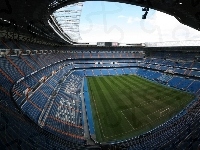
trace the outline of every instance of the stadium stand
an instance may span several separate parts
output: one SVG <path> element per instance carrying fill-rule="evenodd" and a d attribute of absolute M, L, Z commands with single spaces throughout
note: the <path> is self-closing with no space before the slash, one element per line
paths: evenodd
<path fill-rule="evenodd" d="M 63 149 L 67 150 L 78 149 L 135 149 L 200 149 L 200 128 L 199 124 L 200 114 L 200 64 L 199 41 L 170 42 L 152 43 L 141 43 L 135 45 L 103 47 L 104 46 L 90 46 L 86 43 L 79 45 L 70 38 L 74 37 L 66 34 L 54 23 L 53 12 L 66 5 L 75 5 L 77 1 L 55 0 L 43 1 L 39 0 L 20 2 L 12 0 L 6 0 L 1 2 L 0 9 L 0 149 Z M 182 110 L 166 122 L 151 130 L 140 135 L 122 140 L 117 140 L 106 143 L 100 143 L 87 135 L 87 127 L 89 123 L 90 136 L 95 132 L 92 126 L 92 117 L 88 92 L 84 79 L 86 76 L 117 75 L 123 74 L 128 75 L 133 74 L 142 77 L 149 81 L 154 82 L 191 93 L 197 97 Z M 164 0 L 160 1 L 150 0 L 136 0 L 127 2 L 131 5 L 137 5 L 146 9 L 151 9 L 162 11 L 173 16 L 180 22 L 197 30 L 200 30 L 199 26 L 200 22 L 199 13 L 200 1 L 193 1 Z M 85 100 L 80 98 L 80 94 L 84 87 L 85 98 Z M 78 18 L 76 22 L 70 21 L 75 27 L 80 20 Z M 123 0 L 117 2 L 124 3 L 128 3 Z M 181 45 L 176 47 L 177 42 Z M 67 15 L 71 16 L 71 12 Z"/>
<path fill-rule="evenodd" d="M 114 148 L 141 149 L 156 148 L 170 149 L 175 146 L 182 149 L 185 146 L 191 147 L 192 143 L 200 141 L 199 137 L 195 135 L 199 132 L 198 123 L 200 102 L 199 104 L 200 86 L 199 76 L 200 66 L 194 57 L 196 54 L 191 54 L 187 62 L 182 62 L 185 56 L 180 54 L 170 54 L 170 59 L 166 60 L 159 56 L 165 56 L 161 52 L 155 53 L 147 58 L 144 58 L 144 54 L 138 53 L 133 53 L 130 56 L 125 53 L 118 52 L 110 53 L 107 51 L 99 53 L 95 51 L 91 53 L 82 51 L 78 53 L 51 53 L 11 55 L 0 56 L 0 82 L 1 132 L 1 146 L 6 148 L 19 147 L 24 149 L 30 146 L 33 148 L 42 148 L 51 149 L 56 148 L 79 149 L 87 147 L 87 140 L 84 136 L 84 123 L 88 123 L 90 135 L 95 133 L 89 99 L 88 91 L 85 83 L 83 80 L 85 76 L 91 76 L 133 74 L 143 77 L 154 82 L 156 82 L 195 94 L 196 98 L 183 110 L 165 123 L 146 133 L 129 139 L 104 144 L 93 141 L 102 148 L 116 149 Z M 84 87 L 85 106 L 88 120 L 84 120 L 82 109 L 82 101 L 80 97 L 81 87 Z M 14 41 L 23 48 L 40 49 L 44 49 L 44 46 Z M 16 48 L 12 42 L 6 43 L 11 47 Z M 50 46 L 45 49 L 51 49 Z M 5 131 L 9 133 L 5 135 Z M 180 61 L 177 63 L 177 58 Z"/>

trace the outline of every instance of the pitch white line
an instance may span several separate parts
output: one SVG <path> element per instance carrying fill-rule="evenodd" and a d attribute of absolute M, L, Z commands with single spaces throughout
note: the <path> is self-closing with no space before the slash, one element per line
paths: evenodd
<path fill-rule="evenodd" d="M 148 115 L 147 116 L 150 120 L 151 121 L 152 121 Z"/>
<path fill-rule="evenodd" d="M 127 123 L 128 121 L 130 125 L 133 129 L 134 131 L 135 129 L 129 121 L 122 111 L 121 112 L 127 121 Z"/>
<path fill-rule="evenodd" d="M 94 101 L 95 107 L 97 114 L 99 122 L 99 123 L 103 136 L 106 137 L 104 134 L 103 129 L 101 123 L 101 122 L 97 108 L 94 96 L 93 97 L 93 92 L 91 91 L 92 96 Z"/>

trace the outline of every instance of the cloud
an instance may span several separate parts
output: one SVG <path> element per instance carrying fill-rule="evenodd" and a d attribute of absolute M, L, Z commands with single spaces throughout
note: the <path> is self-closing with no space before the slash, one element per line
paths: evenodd
<path fill-rule="evenodd" d="M 127 17 L 123 15 L 119 15 L 118 18 L 125 18 Z"/>
<path fill-rule="evenodd" d="M 101 24 L 92 24 L 92 28 L 86 32 L 84 33 L 80 32 L 82 38 L 81 42 L 88 42 L 107 41 L 111 41 L 115 42 L 117 41 L 123 43 L 130 43 L 153 42 L 175 41 L 188 40 L 200 40 L 200 32 L 187 26 L 182 24 L 174 17 L 164 13 L 158 11 L 154 11 L 156 12 L 152 14 L 149 12 L 150 13 L 147 15 L 147 19 L 143 20 L 141 18 L 129 16 L 119 15 L 118 14 L 117 19 L 118 23 L 114 25 L 107 20 L 107 24 L 105 25 L 103 21 Z M 84 24 L 83 28 L 80 28 L 80 31 L 83 31 L 88 28 L 89 24 Z M 113 27 L 114 26 L 116 27 L 114 28 L 108 32 L 107 31 Z M 104 29 L 106 28 L 107 30 Z"/>
<path fill-rule="evenodd" d="M 133 18 L 131 17 L 129 17 L 127 21 L 128 25 L 129 24 L 133 23 Z"/>
<path fill-rule="evenodd" d="M 111 41 L 110 42 L 122 41 L 122 37 L 124 37 L 123 34 L 124 32 L 119 29 L 115 26 L 109 26 L 108 30 L 106 31 L 105 32 L 105 27 L 101 25 L 94 25 L 92 30 L 86 34 L 81 34 L 81 38 L 84 39 L 79 41 L 82 42 L 104 42 L 109 41 L 107 42 Z"/>
<path fill-rule="evenodd" d="M 126 19 L 126 23 L 131 24 L 135 22 L 139 22 L 141 20 L 137 17 L 135 17 L 135 18 L 131 16 L 129 16 L 119 15 L 118 18 Z"/>
<path fill-rule="evenodd" d="M 159 36 L 160 37 L 158 42 L 167 41 L 171 41 L 190 40 L 194 40 L 199 39 L 200 33 L 196 30 L 180 23 L 176 18 L 167 14 L 157 11 L 153 14 L 153 15 L 149 17 L 147 15 L 147 19 L 143 21 L 140 22 L 140 26 L 142 30 L 146 35 L 151 34 L 152 40 Z"/>
<path fill-rule="evenodd" d="M 141 19 L 137 18 L 139 17 L 132 18 L 134 17 L 128 17 L 127 22 L 129 24 L 137 23 L 140 22 Z"/>

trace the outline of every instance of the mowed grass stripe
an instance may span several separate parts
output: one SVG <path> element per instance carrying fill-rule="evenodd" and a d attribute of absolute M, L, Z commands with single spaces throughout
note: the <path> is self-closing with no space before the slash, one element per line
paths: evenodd
<path fill-rule="evenodd" d="M 165 97 L 169 94 L 165 93 L 166 90 L 164 89 L 165 90 L 160 90 L 160 86 L 159 86 L 152 84 L 148 83 L 148 85 L 142 84 L 140 84 L 137 86 L 141 89 L 143 89 L 143 87 L 147 88 L 150 90 L 141 90 L 143 95 L 144 95 L 144 100 L 145 100 L 147 105 L 145 105 L 146 108 L 147 106 L 149 110 L 154 109 L 155 109 L 156 106 L 156 110 L 164 108 L 169 104 L 166 104 L 164 98 Z M 141 85 L 142 87 L 140 87 Z"/>
<path fill-rule="evenodd" d="M 137 127 L 141 125 L 142 123 L 141 124 L 137 118 L 137 122 L 133 120 L 135 120 L 134 117 L 131 121 L 133 122 L 134 121 L 133 125 L 135 125 Z M 136 117 L 140 118 L 142 117 L 138 116 Z M 128 130 L 127 129 L 127 128 L 124 127 L 124 129 Z M 103 77 L 98 77 L 101 78 L 105 78 Z M 129 95 L 131 93 L 126 94 Z M 130 97 L 131 99 L 133 98 L 131 97 Z M 119 130 L 117 131 L 122 131 L 120 130 Z M 115 93 L 114 95 L 116 95 Z M 138 114 L 140 114 L 139 112 Z M 107 77 L 106 76 L 106 78 L 107 78 Z M 112 77 L 111 76 L 111 78 L 112 78 Z M 141 100 L 142 100 L 142 99 L 141 98 Z M 121 108 L 121 107 L 120 106 L 120 108 Z M 130 117 L 129 116 L 129 118 L 130 118 Z M 130 120 L 129 119 L 129 121 L 130 121 Z M 127 123 L 127 122 L 126 121 L 126 123 Z"/>
<path fill-rule="evenodd" d="M 107 102 L 110 100 L 106 99 L 110 97 L 107 96 L 107 98 L 103 92 L 102 92 L 104 88 L 103 86 L 102 88 L 102 83 L 100 83 L 98 79 L 94 79 L 97 84 L 96 83 L 96 88 L 99 93 L 97 97 L 99 97 L 100 94 L 101 96 L 101 102 L 103 106 L 102 110 L 99 117 L 102 122 L 102 127 L 104 128 L 103 133 L 106 136 L 103 138 L 108 138 L 109 135 L 113 135 L 111 133 L 119 134 L 118 130 L 119 131 L 122 131 L 124 128 L 121 127 L 128 126 L 129 125 L 125 124 L 121 125 L 120 122 L 125 122 L 124 117 L 118 115 L 111 111 L 115 110 L 110 108 L 110 104 Z M 110 116 L 108 115 L 113 114 Z M 102 139 L 102 136 L 101 137 Z"/>
<path fill-rule="evenodd" d="M 134 118 L 132 117 L 136 115 L 131 114 L 133 113 L 131 112 L 128 113 L 131 115 L 125 116 L 129 118 L 129 122 L 131 122 L 131 124 L 135 127 L 133 128 L 137 128 L 143 124 L 140 122 L 140 118 L 141 120 L 142 118 L 144 123 L 144 116 L 146 119 L 146 117 L 149 113 L 150 112 L 148 111 L 152 109 L 147 109 L 145 106 L 143 109 L 138 109 L 139 113 L 136 114 L 139 116 L 137 116 L 139 119 L 138 118 L 136 122 Z M 134 96 L 131 96 L 130 93 L 122 93 L 125 94 L 128 99 L 132 100 L 133 98 L 134 97 L 138 97 L 138 95 L 137 94 Z M 109 76 L 111 77 L 105 77 L 110 79 L 111 79 L 112 83 L 111 81 L 110 84 L 114 83 L 113 84 L 119 83 L 119 80 L 113 81 L 112 78 L 113 80 L 113 76 Z M 127 84 L 125 84 L 125 87 L 128 87 L 125 89 L 129 89 L 130 86 Z M 121 107 L 119 108 L 126 108 L 128 107 L 124 107 L 124 105 L 120 105 Z M 120 78 L 123 76 L 116 76 L 116 78 Z M 145 108 L 147 111 L 144 113 Z M 119 94 L 121 92 L 117 92 L 119 96 Z M 124 99 L 124 101 L 127 101 L 127 99 Z M 116 92 L 118 89 L 119 88 L 116 88 Z M 134 79 L 133 81 L 130 81 L 134 83 Z M 133 93 L 138 93 L 139 92 L 135 92 Z M 115 95 L 116 95 L 116 93 L 112 94 Z M 119 102 L 123 102 L 121 101 L 116 101 Z M 104 78 L 104 77 L 100 77 L 103 78 Z M 131 86 L 130 82 L 129 83 Z M 116 87 L 118 86 L 113 86 Z M 140 95 L 141 96 L 144 94 Z M 133 105 L 132 107 L 134 107 Z M 145 122 L 147 122 L 146 120 Z M 110 88 L 111 90 L 111 87 Z M 121 97 L 121 94 L 120 95 Z M 128 96 L 130 97 L 127 97 Z M 142 102 L 142 99 L 141 100 Z M 144 115 L 145 113 L 145 116 Z"/>
<path fill-rule="evenodd" d="M 147 80 L 137 76 L 133 75 L 134 76 L 115 76 L 93 77 L 87 79 L 94 81 L 89 85 L 94 87 L 89 88 L 91 93 L 93 93 L 93 98 L 91 96 L 91 103 L 94 103 L 92 99 L 95 97 L 95 100 L 97 108 L 101 113 L 100 117 L 101 125 L 103 129 L 103 133 L 106 132 L 103 137 L 101 130 L 98 125 L 95 125 L 96 136 L 98 141 L 103 142 L 117 139 L 121 139 L 140 134 L 151 129 L 170 118 L 174 114 L 185 106 L 190 100 L 194 98 L 192 95 L 185 92 L 182 92 Z M 161 110 L 165 109 L 169 107 L 174 110 L 165 116 L 158 118 Z M 95 124 L 100 123 L 97 121 L 96 113 L 93 113 L 94 117 Z"/>
<path fill-rule="evenodd" d="M 128 109 L 134 108 L 134 110 L 137 106 L 135 105 L 139 105 L 143 99 L 138 96 L 137 92 L 135 92 L 124 90 L 126 91 L 121 92 L 121 94 L 125 96 L 128 99 L 124 99 L 125 102 L 131 102 L 131 105 L 129 105 L 129 108 L 121 107 L 122 108 L 126 108 L 121 111 L 126 111 L 126 109 Z M 132 87 L 128 84 L 132 85 L 133 81 L 131 81 L 131 84 L 126 83 L 120 79 L 122 77 L 120 76 L 116 76 L 117 80 L 118 78 L 117 82 L 114 82 L 113 77 L 109 77 L 111 81 L 115 86 L 113 86 L 118 88 L 124 86 L 124 88 L 128 89 L 132 89 Z M 135 113 L 134 115 L 131 111 L 129 116 L 126 117 L 130 118 L 129 120 L 132 124 L 135 127 L 133 128 L 137 128 L 140 123 L 139 119 L 135 125 L 136 121 L 135 123 L 135 117 L 134 119 Z M 142 110 L 146 109 L 146 115 L 150 112 L 145 108 Z M 140 118 L 140 114 L 142 113 L 138 113 L 138 118 Z"/>
<path fill-rule="evenodd" d="M 114 130 L 113 132 L 116 134 L 122 133 L 127 131 L 125 130 L 132 130 L 132 128 L 130 124 L 126 122 L 126 120 L 123 115 L 120 111 L 119 105 L 120 107 L 121 105 L 116 104 L 116 98 L 118 102 L 124 102 L 122 101 L 124 100 L 119 97 L 114 97 L 119 94 L 114 90 L 113 89 L 106 77 L 102 77 L 100 78 L 99 79 L 99 83 L 102 83 L 102 89 L 104 89 L 104 95 L 105 93 L 108 99 L 109 99 L 108 101 L 111 107 L 113 108 L 115 116 L 116 116 L 113 121 L 113 115 L 110 115 L 110 107 L 107 113 L 107 117 L 114 122 L 111 123 L 113 124 L 107 124 L 107 129 L 110 130 Z M 126 103 L 123 103 L 123 107 L 125 104 Z"/>
<path fill-rule="evenodd" d="M 156 108 L 160 108 L 165 107 L 157 104 L 159 103 L 155 103 L 153 107 L 153 105 L 145 105 L 147 106 L 142 109 L 136 109 L 140 112 L 136 114 L 139 114 L 137 115 L 141 114 L 141 117 L 138 116 L 138 118 L 143 119 L 145 117 L 146 119 L 146 116 L 150 113 L 149 109 L 150 111 L 154 106 L 155 108 L 155 104 L 159 106 Z M 123 81 L 119 78 L 123 78 L 123 76 L 116 76 L 116 78 L 120 79 L 116 81 L 120 81 L 123 82 L 126 87 L 128 87 L 125 89 L 129 89 L 131 87 L 128 85 L 132 85 L 130 84 L 131 82 L 133 86 L 133 83 L 135 86 L 136 82 L 135 84 L 134 80 L 132 80 L 128 83 L 129 82 L 124 83 L 124 79 Z M 120 82 L 116 82 L 112 80 L 113 78 L 114 77 L 109 77 L 107 78 L 111 79 L 112 83 L 116 85 L 115 87 L 116 87 L 121 87 L 122 83 L 121 85 L 117 84 Z M 146 102 L 146 99 L 148 103 L 152 97 L 150 96 L 148 97 L 143 97 L 143 98 Z M 132 120 L 132 116 L 135 116 L 130 113 L 130 115 L 129 115 L 131 119 L 132 124 L 134 125 L 135 122 L 133 118 Z M 137 95 L 133 97 L 139 97 L 140 97 L 144 95 L 143 93 L 138 96 L 138 94 L 135 94 Z M 130 93 L 126 93 L 126 92 L 125 90 L 123 94 L 128 95 L 130 95 Z M 132 95 L 131 97 L 127 97 L 134 102 L 133 99 Z M 134 126 L 135 128 L 138 127 L 139 122 L 138 120 L 136 126 Z M 139 93 L 141 91 L 143 90 L 141 90 L 133 93 Z M 135 108 L 135 106 L 131 106 L 134 108 Z M 115 88 L 117 89 L 119 88 Z M 147 111 L 144 111 L 145 110 Z"/>
<path fill-rule="evenodd" d="M 137 120 L 141 120 L 147 122 L 143 119 L 146 118 L 147 120 L 147 115 L 151 114 L 152 110 L 154 110 L 156 106 L 156 110 L 161 109 L 165 107 L 166 107 L 162 102 L 158 101 L 152 103 L 149 103 L 153 100 L 155 101 L 155 98 L 154 97 L 150 95 L 146 96 L 144 92 L 146 91 L 142 90 L 144 86 L 142 85 L 137 84 L 136 82 L 134 83 L 138 85 L 136 86 L 138 87 L 134 90 L 141 89 L 135 93 L 137 93 L 137 95 L 135 96 L 139 97 L 143 97 L 144 102 L 146 102 L 143 104 L 149 104 L 147 105 L 139 107 L 143 109 L 138 109 L 138 106 L 134 106 L 134 109 L 138 110 L 134 113 L 137 113 L 138 116 L 142 116 L 137 118 L 140 118 Z M 133 123 L 134 123 L 136 124 L 137 128 L 140 127 L 138 126 L 140 122 L 135 123 L 136 122 L 132 118 Z M 154 93 L 158 92 L 155 89 L 154 88 Z M 132 79 L 129 83 L 135 80 Z M 131 116 L 133 118 L 132 115 L 133 114 L 128 115 Z M 137 101 L 137 97 L 136 100 L 134 101 Z M 144 94 L 144 98 L 143 96 Z M 153 113 L 152 115 L 154 115 Z"/>
<path fill-rule="evenodd" d="M 93 119 L 94 119 L 95 131 L 96 135 L 100 141 L 104 139 L 103 135 L 104 136 L 103 130 L 102 128 L 100 119 L 101 113 L 100 111 L 104 110 L 103 109 L 103 108 L 100 102 L 102 102 L 98 100 L 100 98 L 92 92 L 94 91 L 98 91 L 96 90 L 96 86 L 94 86 L 98 83 L 94 83 L 94 78 L 88 78 L 88 84 L 89 88 L 88 88 L 90 93 L 90 97 L 92 109 Z M 95 98 L 93 97 L 95 96 Z M 98 99 L 96 100 L 94 99 Z"/>
<path fill-rule="evenodd" d="M 170 93 L 170 97 L 168 98 L 173 99 L 175 100 L 177 96 L 177 94 L 184 94 L 181 92 L 177 90 L 171 89 L 170 89 L 166 87 L 159 84 L 153 83 L 149 86 L 148 87 L 149 88 L 150 88 L 150 92 L 149 90 L 147 91 L 145 91 L 147 95 L 155 94 L 154 95 L 157 93 L 156 97 L 155 95 L 156 98 L 162 100 L 159 102 L 163 103 L 162 102 L 166 104 L 164 105 L 172 105 L 173 102 L 177 102 L 175 101 L 165 101 L 168 100 L 167 97 Z M 146 83 L 143 83 L 142 85 L 144 84 L 144 88 L 145 87 L 146 87 L 148 86 L 146 85 L 145 85 Z M 138 78 L 140 77 L 132 76 L 133 79 L 135 77 Z M 163 88 L 163 90 L 159 90 L 161 89 Z M 187 95 L 187 93 L 183 93 L 185 94 Z M 153 85 L 155 86 L 150 86 Z"/>
<path fill-rule="evenodd" d="M 143 102 L 148 103 L 155 99 L 150 95 L 148 95 L 144 93 L 145 91 L 143 87 L 146 87 L 138 83 L 133 79 L 126 81 L 126 77 L 124 80 L 124 76 L 121 76 L 121 80 L 119 77 L 119 81 L 125 85 L 126 86 L 128 86 L 130 84 L 135 85 L 135 86 L 130 93 L 126 93 L 133 96 L 132 97 L 132 99 L 131 97 L 133 103 L 133 107 L 137 106 L 137 104 L 143 103 L 145 103 Z M 157 107 L 157 109 L 162 107 L 162 105 L 158 105 L 158 103 L 153 104 L 155 105 L 146 105 L 145 108 L 142 109 L 143 113 L 147 115 L 149 114 L 149 110 L 151 110 L 151 107 Z M 154 92 L 156 92 L 155 89 Z M 146 85 L 147 88 L 148 86 Z M 127 79 L 129 79 L 128 77 Z M 155 106 L 156 105 L 158 106 Z"/>
<path fill-rule="evenodd" d="M 128 91 L 124 91 L 125 87 L 125 85 L 121 84 L 120 84 L 119 80 L 113 80 L 112 76 L 108 77 L 107 76 L 107 81 L 111 86 L 112 84 L 112 89 L 115 90 L 116 94 L 114 96 L 116 97 L 116 101 L 118 104 L 119 105 L 122 107 L 120 108 L 121 110 L 128 109 L 132 103 L 130 99 L 131 98 L 129 94 L 131 94 L 126 92 Z M 129 86 L 127 86 L 127 89 L 132 88 Z M 118 101 L 118 98 L 122 99 L 120 100 L 122 101 Z M 119 95 L 121 96 L 116 96 Z"/>
<path fill-rule="evenodd" d="M 112 113 L 113 109 L 110 106 L 106 97 L 102 91 L 101 84 L 102 83 L 99 83 L 97 78 L 92 78 L 93 83 L 95 83 L 94 90 L 98 91 L 97 92 L 93 92 L 93 95 L 95 99 L 100 99 L 100 101 L 95 101 L 96 103 L 96 105 L 100 105 L 102 107 L 99 107 L 99 115 L 97 117 L 99 121 L 100 118 L 101 123 L 99 127 L 101 127 L 98 129 L 101 129 L 100 133 L 103 134 L 100 138 L 101 139 L 97 139 L 99 140 L 107 138 L 108 135 L 112 135 L 113 133 L 113 129 L 111 130 L 107 130 L 108 124 L 108 123 L 112 123 L 116 121 L 117 119 L 117 115 L 116 117 L 113 111 Z M 112 118 L 107 117 L 108 115 L 109 114 L 113 114 L 112 117 Z M 103 131 L 102 129 L 103 127 Z"/>
<path fill-rule="evenodd" d="M 151 90 L 151 92 L 151 94 L 147 94 L 150 92 L 148 91 L 146 91 L 146 95 L 150 95 L 153 94 L 156 99 L 160 101 L 156 101 L 153 103 L 151 103 L 152 108 L 153 107 L 158 104 L 162 104 L 160 105 L 158 105 L 157 109 L 154 110 L 165 108 L 169 108 L 172 109 L 172 107 L 177 107 L 177 103 L 179 105 L 180 102 L 178 101 L 176 101 L 177 94 L 183 96 L 183 99 L 188 99 L 188 93 L 184 93 L 174 89 L 170 89 L 165 86 L 158 84 L 154 83 L 154 82 L 152 83 L 148 81 L 140 85 L 143 85 Z M 137 79 L 136 80 L 140 78 L 141 77 L 135 76 L 129 76 L 133 79 Z M 155 115 L 156 118 L 159 114 L 159 112 L 156 114 L 152 114 L 151 116 Z M 145 106 L 145 107 L 149 107 L 149 110 L 151 110 L 150 105 L 149 106 Z M 143 79 L 139 81 L 145 81 L 146 79 L 141 78 Z M 172 95 L 170 97 L 166 97 L 170 94 Z M 131 78 L 127 78 L 128 81 L 131 82 L 129 79 Z M 182 108 L 181 106 L 180 108 L 177 112 Z M 141 109 L 144 110 L 146 109 Z M 154 89 L 152 90 L 150 89 Z M 182 106 L 184 106 L 183 104 Z M 145 93 L 144 94 L 145 96 Z"/>
<path fill-rule="evenodd" d="M 116 76 L 116 78 L 119 79 L 114 81 L 112 76 L 108 77 L 110 84 L 113 84 L 114 90 L 115 88 L 118 94 L 118 97 L 120 93 L 120 96 L 125 97 L 127 98 L 125 100 L 124 98 L 124 103 L 122 104 L 120 108 L 123 113 L 125 112 L 123 111 L 128 112 L 128 111 L 125 110 L 128 110 L 132 108 L 135 109 L 135 104 L 136 104 L 133 99 L 135 98 L 133 97 L 138 97 L 135 99 L 138 99 L 142 101 L 144 99 L 139 99 L 138 95 L 134 93 L 136 93 L 137 92 L 132 93 L 132 91 L 129 91 L 125 90 L 124 92 L 123 88 L 130 89 L 134 88 L 133 87 L 133 84 L 123 82 L 120 78 L 123 76 Z M 135 114 L 133 112 L 129 112 L 130 113 L 126 113 L 126 115 L 125 115 L 128 119 L 131 124 L 134 128 L 137 128 L 142 125 L 142 121 L 141 123 L 139 119 L 138 118 L 136 122 L 135 119 L 136 121 L 135 117 Z M 136 117 L 141 118 L 140 115 L 141 113 L 142 115 L 141 114 L 142 118 L 144 113 L 139 110 L 141 112 L 136 114 L 139 115 Z M 128 108 L 127 106 L 131 101 L 131 105 L 128 105 Z M 148 109 L 146 115 L 149 113 Z M 120 103 L 116 102 L 117 104 L 121 103 L 121 101 L 119 102 Z M 118 89 L 122 88 L 122 91 Z M 139 100 L 137 104 L 139 105 Z M 134 82 L 132 81 L 131 81 L 132 83 Z M 145 107 L 144 109 L 146 109 Z"/>

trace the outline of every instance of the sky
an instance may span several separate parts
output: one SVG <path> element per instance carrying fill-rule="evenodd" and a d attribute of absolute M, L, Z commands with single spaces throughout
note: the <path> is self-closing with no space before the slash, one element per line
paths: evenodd
<path fill-rule="evenodd" d="M 84 2 L 80 20 L 80 25 L 79 27 L 81 39 L 79 42 L 89 42 L 87 43 L 105 42 L 133 43 L 158 42 L 171 41 L 194 40 L 200 40 L 200 32 L 194 29 L 182 24 L 172 16 L 152 9 L 150 9 L 146 19 L 142 19 L 143 12 L 141 7 L 137 6 L 120 3 L 112 2 L 106 2 L 96 1 L 94 2 Z"/>

